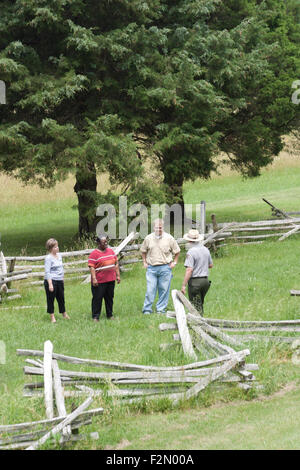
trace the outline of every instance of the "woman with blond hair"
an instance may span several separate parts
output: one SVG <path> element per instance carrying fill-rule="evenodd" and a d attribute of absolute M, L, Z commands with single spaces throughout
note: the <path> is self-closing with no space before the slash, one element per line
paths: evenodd
<path fill-rule="evenodd" d="M 49 253 L 45 259 L 45 270 L 44 285 L 46 293 L 47 303 L 47 311 L 50 315 L 51 323 L 56 323 L 54 312 L 54 300 L 56 299 L 58 303 L 59 311 L 65 319 L 70 319 L 65 310 L 64 285 L 64 273 L 62 257 L 59 251 L 58 241 L 51 237 L 46 243 L 46 248 Z"/>

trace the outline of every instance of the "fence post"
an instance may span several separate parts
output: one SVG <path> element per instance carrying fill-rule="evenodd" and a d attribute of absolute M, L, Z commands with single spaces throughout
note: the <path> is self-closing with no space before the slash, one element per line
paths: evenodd
<path fill-rule="evenodd" d="M 200 223 L 200 233 L 205 234 L 206 230 L 206 203 L 205 201 L 201 201 L 201 206 Z"/>

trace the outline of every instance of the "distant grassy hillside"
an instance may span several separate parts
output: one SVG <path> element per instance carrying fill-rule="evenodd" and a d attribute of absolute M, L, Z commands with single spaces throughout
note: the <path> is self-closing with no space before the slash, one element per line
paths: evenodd
<path fill-rule="evenodd" d="M 0 231 L 3 251 L 8 255 L 21 253 L 36 254 L 44 250 L 44 241 L 51 236 L 60 239 L 60 249 L 72 248 L 76 242 L 75 238 L 78 224 L 77 199 L 73 189 L 74 185 L 74 179 L 71 175 L 66 181 L 49 190 L 42 189 L 37 186 L 23 186 L 18 180 L 0 174 Z M 300 154 L 294 153 L 282 152 L 267 169 L 263 169 L 261 177 L 253 179 L 243 179 L 240 175 L 226 167 L 221 168 L 220 175 L 213 175 L 211 179 L 207 181 L 198 179 L 194 182 L 187 182 L 184 186 L 184 192 L 185 202 L 194 205 L 205 199 L 207 205 L 207 221 L 214 212 L 219 222 L 237 220 L 253 220 L 259 218 L 268 219 L 271 213 L 270 207 L 262 201 L 262 196 L 281 209 L 289 211 L 300 211 Z M 109 188 L 108 175 L 102 175 L 98 180 L 98 192 L 105 193 Z"/>
<path fill-rule="evenodd" d="M 215 212 L 218 222 L 231 221 L 254 220 L 271 218 L 271 208 L 261 198 L 265 198 L 274 205 L 284 211 L 300 211 L 300 159 L 281 158 L 280 165 L 275 165 L 268 169 L 263 170 L 260 177 L 252 179 L 244 179 L 239 175 L 233 174 L 229 174 L 225 176 L 217 176 L 207 181 L 199 181 L 185 184 L 185 203 L 194 203 L 202 200 L 206 201 L 207 218 L 210 218 L 211 214 Z"/>
<path fill-rule="evenodd" d="M 20 253 L 35 254 L 44 252 L 44 242 L 50 237 L 59 238 L 61 250 L 72 248 L 74 244 L 78 225 L 77 197 L 73 189 L 75 182 L 71 175 L 65 182 L 58 183 L 53 189 L 42 189 L 36 185 L 23 186 L 19 181 L 5 175 L 0 175 L 0 186 L 4 190 L 0 191 L 0 229 L 2 249 L 7 255 Z M 109 187 L 107 174 L 98 179 L 99 188 L 105 188 Z"/>

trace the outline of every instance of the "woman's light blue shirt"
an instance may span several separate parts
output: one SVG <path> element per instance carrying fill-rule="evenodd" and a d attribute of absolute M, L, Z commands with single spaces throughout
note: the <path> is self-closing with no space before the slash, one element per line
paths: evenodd
<path fill-rule="evenodd" d="M 62 257 L 58 252 L 57 257 L 57 258 L 50 254 L 47 255 L 45 259 L 45 277 L 43 277 L 47 280 L 51 279 L 54 280 L 63 280 L 64 278 L 64 271 L 63 266 Z"/>

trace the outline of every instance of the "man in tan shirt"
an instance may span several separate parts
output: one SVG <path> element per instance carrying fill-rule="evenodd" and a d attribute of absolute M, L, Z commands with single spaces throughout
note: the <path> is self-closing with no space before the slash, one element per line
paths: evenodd
<path fill-rule="evenodd" d="M 146 270 L 147 289 L 143 309 L 143 314 L 148 314 L 152 313 L 152 307 L 157 291 L 159 297 L 156 307 L 157 313 L 165 313 L 167 308 L 169 297 L 170 287 L 172 276 L 172 269 L 176 266 L 180 251 L 180 249 L 175 239 L 169 234 L 164 232 L 164 225 L 163 220 L 157 219 L 154 223 L 154 232 L 146 236 L 140 250 L 142 255 L 144 266 Z"/>

